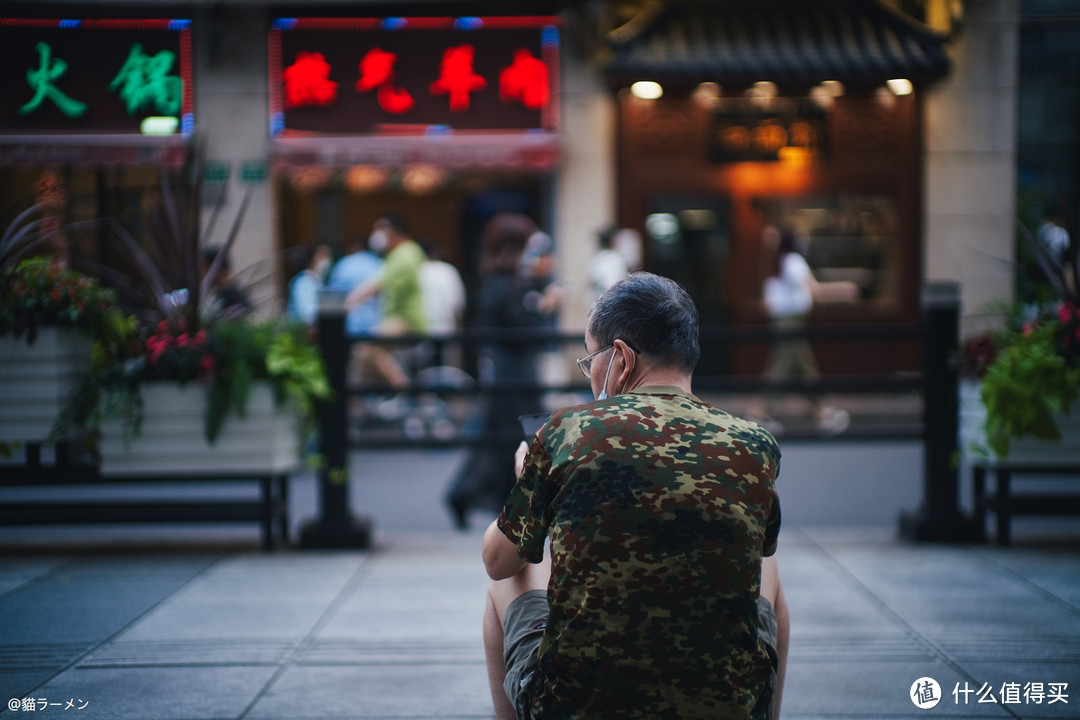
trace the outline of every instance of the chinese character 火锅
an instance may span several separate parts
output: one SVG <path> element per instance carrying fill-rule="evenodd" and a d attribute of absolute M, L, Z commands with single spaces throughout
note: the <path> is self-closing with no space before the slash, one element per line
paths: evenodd
<path fill-rule="evenodd" d="M 45 43 L 38 43 L 36 47 L 40 61 L 40 69 L 28 71 L 26 76 L 29 84 L 35 93 L 32 99 L 19 109 L 19 114 L 27 114 L 37 109 L 46 98 L 50 99 L 65 116 L 72 117 L 80 116 L 87 110 L 87 105 L 66 95 L 52 83 L 57 80 L 66 72 L 68 66 L 64 60 L 58 58 L 51 60 L 52 47 Z"/>
<path fill-rule="evenodd" d="M 110 91 L 120 88 L 120 96 L 125 101 L 127 113 L 131 115 L 141 109 L 151 106 L 164 115 L 176 115 L 180 112 L 182 83 L 179 77 L 168 74 L 172 67 L 175 59 L 175 53 L 164 49 L 152 56 L 143 52 L 141 44 L 133 42 L 128 56 L 120 70 L 108 87 Z"/>
<path fill-rule="evenodd" d="M 430 92 L 435 95 L 448 94 L 450 111 L 459 112 L 469 109 L 470 93 L 484 88 L 488 84 L 484 78 L 473 71 L 474 49 L 472 45 L 464 44 L 445 50 L 442 60 L 439 79 L 432 83 L 429 88 Z"/>

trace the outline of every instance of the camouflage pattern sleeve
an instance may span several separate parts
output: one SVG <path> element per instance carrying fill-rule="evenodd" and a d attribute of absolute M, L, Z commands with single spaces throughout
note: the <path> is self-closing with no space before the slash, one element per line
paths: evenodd
<path fill-rule="evenodd" d="M 540 563 L 543 559 L 543 551 L 552 518 L 552 513 L 550 500 L 553 488 L 548 476 L 551 468 L 551 459 L 540 437 L 541 433 L 536 433 L 527 453 L 523 470 L 506 502 L 497 522 L 499 529 L 517 545 L 519 557 L 531 563 Z"/>

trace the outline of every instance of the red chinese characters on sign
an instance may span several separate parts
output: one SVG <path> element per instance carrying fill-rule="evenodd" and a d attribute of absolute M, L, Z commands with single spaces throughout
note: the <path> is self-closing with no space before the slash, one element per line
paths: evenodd
<path fill-rule="evenodd" d="M 501 72 L 500 79 L 500 97 L 502 101 L 508 103 L 514 100 L 520 101 L 527 108 L 538 110 L 547 105 L 549 98 L 548 68 L 543 61 L 535 57 L 526 49 L 520 48 L 515 51 L 513 63 Z"/>
<path fill-rule="evenodd" d="M 290 109 L 306 106 L 328 106 L 336 100 L 338 83 L 329 79 L 333 69 L 322 53 L 300 50 L 294 63 L 283 70 L 285 108 Z M 354 86 L 357 93 L 374 93 L 381 110 L 396 115 L 405 114 L 415 107 L 415 99 L 407 89 L 397 85 L 397 54 L 375 46 L 364 54 L 357 67 L 360 76 Z M 541 110 L 548 105 L 550 98 L 549 69 L 546 63 L 524 48 L 517 48 L 511 64 L 502 69 L 499 75 L 499 98 L 506 105 L 518 103 L 531 110 Z M 475 48 L 468 43 L 447 48 L 442 54 L 438 78 L 428 86 L 430 96 L 447 96 L 450 111 L 460 113 L 469 110 L 472 93 L 486 89 L 488 81 L 474 70 Z"/>
<path fill-rule="evenodd" d="M 289 109 L 310 105 L 327 106 L 336 99 L 338 83 L 329 79 L 331 67 L 322 54 L 300 51 L 294 63 L 282 72 L 285 85 L 285 106 Z"/>
<path fill-rule="evenodd" d="M 379 48 L 372 48 L 359 63 L 361 77 L 355 85 L 357 92 L 368 92 L 377 87 L 377 100 L 382 109 L 393 114 L 403 114 L 414 106 L 415 102 L 410 93 L 403 88 L 396 88 L 394 82 L 396 75 L 393 69 L 397 59 L 397 54 L 386 52 Z"/>
<path fill-rule="evenodd" d="M 472 45 L 464 44 L 446 50 L 443 55 L 439 79 L 430 85 L 429 91 L 434 95 L 448 94 L 450 110 L 454 112 L 461 112 L 468 109 L 471 92 L 482 90 L 488 84 L 482 76 L 476 74 L 473 69 L 474 49 Z"/>

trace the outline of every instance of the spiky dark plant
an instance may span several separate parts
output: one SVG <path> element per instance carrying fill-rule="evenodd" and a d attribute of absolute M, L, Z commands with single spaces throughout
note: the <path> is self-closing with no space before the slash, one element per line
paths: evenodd
<path fill-rule="evenodd" d="M 209 243 L 224 208 L 221 203 L 214 207 L 205 225 L 201 223 L 202 164 L 194 161 L 188 169 L 188 179 L 177 184 L 170 170 L 161 169 L 159 187 L 146 189 L 143 199 L 147 219 L 146 232 L 140 235 L 142 241 L 113 217 L 109 224 L 127 254 L 134 277 L 118 284 L 118 289 L 143 322 L 152 324 L 164 319 L 175 321 L 184 320 L 187 327 L 196 330 L 214 322 L 204 304 L 212 285 L 237 237 L 251 198 L 250 189 L 246 194 L 212 264 L 203 269 L 202 254 Z"/>

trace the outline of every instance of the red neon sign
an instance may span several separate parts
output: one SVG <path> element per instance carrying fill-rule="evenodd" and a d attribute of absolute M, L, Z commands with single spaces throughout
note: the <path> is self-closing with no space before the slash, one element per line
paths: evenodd
<path fill-rule="evenodd" d="M 320 133 L 337 135 L 418 132 L 434 127 L 440 131 L 525 130 L 555 131 L 558 127 L 559 19 L 551 17 L 505 18 L 288 19 L 275 21 L 270 40 L 271 78 L 271 128 L 273 136 Z M 324 62 L 315 70 L 312 56 Z M 297 67 L 309 68 L 298 75 Z"/>
<path fill-rule="evenodd" d="M 330 66 L 321 53 L 300 52 L 295 63 L 284 70 L 283 75 L 285 86 L 285 100 L 287 109 L 310 105 L 327 106 L 336 99 L 338 83 L 329 80 Z"/>
<path fill-rule="evenodd" d="M 482 90 L 488 84 L 484 78 L 473 71 L 475 49 L 469 43 L 446 49 L 443 55 L 439 79 L 430 85 L 430 92 L 435 95 L 449 94 L 449 107 L 452 112 L 461 112 L 468 109 L 471 92 Z"/>
<path fill-rule="evenodd" d="M 396 54 L 386 52 L 378 48 L 372 48 L 359 63 L 361 77 L 355 85 L 357 92 L 368 92 L 377 87 L 377 100 L 381 108 L 392 114 L 401 114 L 410 110 L 415 103 L 410 93 L 406 89 L 394 87 L 395 74 L 393 69 L 397 58 Z"/>
<path fill-rule="evenodd" d="M 503 71 L 500 77 L 500 93 L 505 103 L 516 99 L 528 108 L 540 109 L 547 105 L 550 96 L 548 68 L 544 62 L 536 58 L 526 49 L 518 49 L 515 54 L 513 63 Z"/>

